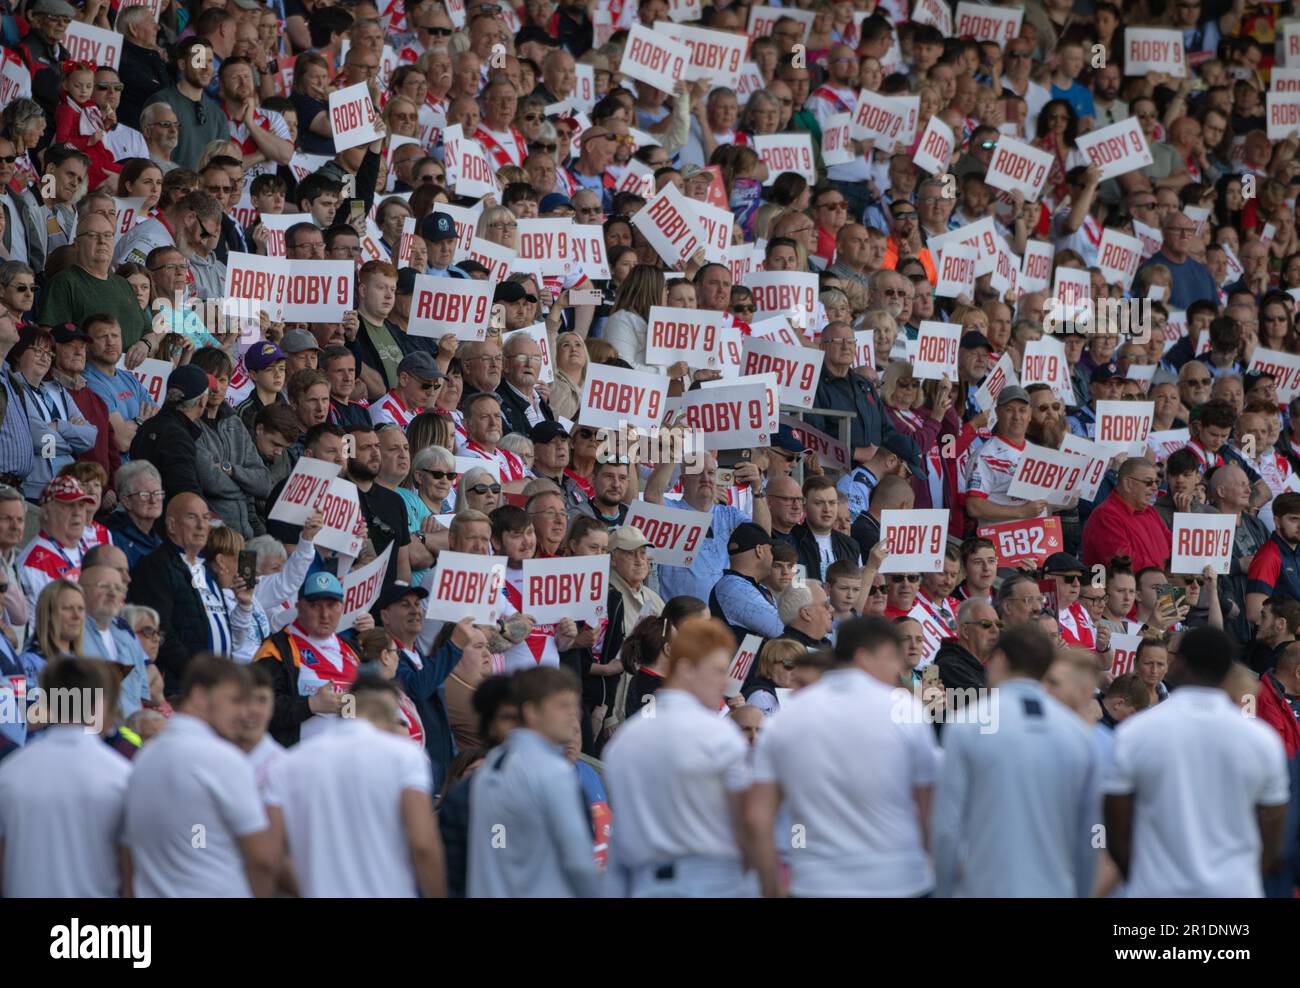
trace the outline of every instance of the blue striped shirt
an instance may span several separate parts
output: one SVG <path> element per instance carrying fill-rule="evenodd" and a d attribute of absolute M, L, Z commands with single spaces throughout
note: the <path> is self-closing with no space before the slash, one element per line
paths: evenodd
<path fill-rule="evenodd" d="M 8 406 L 0 426 L 0 473 L 27 476 L 32 472 L 34 455 L 33 441 L 22 396 L 12 384 L 7 370 L 0 368 L 0 378 L 8 397 Z"/>

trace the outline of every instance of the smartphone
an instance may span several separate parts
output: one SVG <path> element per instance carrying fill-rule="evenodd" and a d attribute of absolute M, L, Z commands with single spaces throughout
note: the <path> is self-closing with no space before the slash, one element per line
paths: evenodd
<path fill-rule="evenodd" d="M 922 670 L 922 682 L 927 686 L 940 686 L 941 684 L 939 669 L 935 663 L 931 663 Z"/>
<path fill-rule="evenodd" d="M 356 229 L 361 230 L 365 230 L 366 212 L 365 205 L 363 201 L 359 199 L 351 199 L 349 205 L 349 212 L 348 225 Z"/>
<path fill-rule="evenodd" d="M 239 551 L 237 563 L 237 574 L 243 581 L 246 587 L 251 588 L 257 583 L 257 555 L 255 551 Z"/>
<path fill-rule="evenodd" d="M 752 450 L 748 449 L 741 450 L 729 450 L 719 451 L 716 456 L 718 467 L 733 469 L 743 463 L 750 462 Z"/>
<path fill-rule="evenodd" d="M 602 292 L 598 289 L 580 289 L 578 290 L 570 290 L 569 295 L 569 305 L 574 306 L 587 305 L 598 306 L 602 305 L 604 301 Z"/>
<path fill-rule="evenodd" d="M 717 469 L 715 476 L 715 484 L 717 487 L 724 488 L 732 486 L 734 482 L 734 469 L 721 467 Z"/>
<path fill-rule="evenodd" d="M 1160 610 L 1176 610 L 1176 602 L 1175 596 L 1176 588 L 1169 584 L 1160 584 L 1155 587 L 1156 599 L 1156 607 Z M 1185 597 L 1185 591 L 1182 592 Z"/>

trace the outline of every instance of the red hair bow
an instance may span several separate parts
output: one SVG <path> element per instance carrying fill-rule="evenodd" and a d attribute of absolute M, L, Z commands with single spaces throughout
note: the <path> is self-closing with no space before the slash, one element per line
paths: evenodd
<path fill-rule="evenodd" d="M 71 73 L 81 69 L 85 69 L 95 73 L 98 67 L 96 63 L 86 60 L 79 61 L 74 59 L 64 59 L 61 64 L 62 75 L 66 78 Z"/>

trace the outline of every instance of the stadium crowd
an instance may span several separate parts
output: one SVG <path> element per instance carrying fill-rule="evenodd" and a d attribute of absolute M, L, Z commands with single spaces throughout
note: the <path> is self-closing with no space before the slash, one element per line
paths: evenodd
<path fill-rule="evenodd" d="M 1297 99 L 1300 34 L 1287 31 L 1291 0 L 1026 0 L 1015 5 L 894 0 L 802 0 L 770 7 L 677 0 L 386 0 L 0 1 L 0 893 L 9 896 L 1286 896 L 1296 889 L 1300 731 L 1300 275 L 1298 127 L 1280 135 L 1272 115 Z M 235 315 L 237 271 L 344 263 L 348 304 L 317 322 L 271 305 Z M 729 384 L 780 397 L 781 409 L 746 449 L 690 423 L 701 396 Z M 631 444 L 597 404 L 593 382 L 650 380 L 665 391 L 653 419 L 686 445 Z M 594 610 L 535 620 L 524 573 L 575 573 L 586 556 L 604 578 Z M 490 597 L 456 612 L 443 577 L 477 555 L 498 563 Z M 595 253 L 562 273 L 523 245 L 526 231 L 561 228 Z M 430 320 L 425 293 L 486 290 L 488 318 Z M 755 343 L 810 371 L 801 394 L 748 373 Z M 657 345 L 664 311 L 709 325 L 710 352 Z M 1067 484 L 1027 491 L 1022 459 L 1085 463 Z M 896 542 L 899 524 L 941 513 L 929 563 Z M 1089 134 L 1126 126 L 1133 142 L 1118 165 L 1089 156 Z M 704 235 L 679 255 L 654 216 L 664 202 Z M 1126 31 L 1175 40 L 1155 69 L 1126 48 Z M 647 81 L 647 37 L 690 55 Z M 1017 148 L 1045 166 L 1027 189 L 998 160 Z M 337 106 L 346 90 L 375 111 L 364 140 Z M 1124 402 L 1144 425 L 1118 445 L 1106 431 Z M 1175 536 L 1190 534 L 1226 533 L 1222 553 L 1192 553 Z M 897 110 L 901 130 L 870 134 L 869 107 Z M 951 340 L 950 373 L 931 371 L 929 339 Z M 774 304 L 772 286 L 811 287 L 808 304 Z M 976 273 L 954 288 L 946 260 L 970 256 Z M 717 40 L 740 64 L 697 64 Z M 688 547 L 664 518 L 699 526 Z"/>

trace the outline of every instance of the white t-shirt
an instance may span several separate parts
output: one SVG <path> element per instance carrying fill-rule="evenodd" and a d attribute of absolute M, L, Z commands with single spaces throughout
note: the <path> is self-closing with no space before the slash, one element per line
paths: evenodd
<path fill-rule="evenodd" d="M 1134 795 L 1132 858 L 1126 894 L 1131 898 L 1158 897 L 1194 898 L 1263 896 L 1259 866 L 1261 847 L 1255 807 L 1287 804 L 1290 796 L 1284 745 L 1271 726 L 1243 716 L 1223 690 L 1184 686 L 1173 692 L 1167 700 L 1122 722 L 1116 729 L 1113 758 L 1102 790 L 1108 795 Z"/>
<path fill-rule="evenodd" d="M 221 738 L 203 719 L 176 712 L 165 727 L 134 759 L 126 803 L 126 842 L 133 859 L 135 896 L 145 898 L 208 897 L 252 897 L 238 839 L 265 831 L 269 825 L 250 764 L 241 749 Z"/>
<path fill-rule="evenodd" d="M 835 560 L 832 544 L 831 532 L 823 535 L 814 533 L 814 537 L 817 543 L 821 564 L 821 572 L 824 574 L 829 566 L 833 564 Z"/>
<path fill-rule="evenodd" d="M 115 898 L 120 895 L 118 848 L 123 842 L 125 801 L 132 763 L 103 742 L 97 734 L 75 726 L 54 726 L 0 764 L 0 838 L 4 839 L 3 892 L 4 897 Z"/>
<path fill-rule="evenodd" d="M 783 836 L 782 847 L 798 841 L 792 860 L 791 893 L 797 896 L 919 896 L 934 887 L 934 873 L 923 846 L 914 789 L 935 784 L 936 750 L 932 726 L 926 724 L 917 699 L 904 691 L 887 686 L 858 668 L 830 670 L 820 681 L 793 694 L 760 734 L 754 757 L 754 782 L 778 782 L 785 796 L 796 832 Z M 911 710 L 911 716 L 899 717 L 898 710 Z"/>
<path fill-rule="evenodd" d="M 270 772 L 273 766 L 286 756 L 287 750 L 267 733 L 246 756 L 253 769 L 258 791 L 264 802 L 267 797 Z"/>
<path fill-rule="evenodd" d="M 282 810 L 290 854 L 304 897 L 372 898 L 417 897 L 418 887 L 399 806 L 405 789 L 431 796 L 432 770 L 424 749 L 396 735 L 384 733 L 362 718 L 339 720 L 331 729 L 295 747 L 271 768 L 267 803 Z"/>
<path fill-rule="evenodd" d="M 110 151 L 116 161 L 122 161 L 128 158 L 138 157 L 148 159 L 150 155 L 146 141 L 141 132 L 123 124 L 119 123 L 111 130 L 105 133 L 103 142 L 106 149 Z"/>
<path fill-rule="evenodd" d="M 651 717 L 643 709 L 621 726 L 604 752 L 604 780 L 612 803 L 619 807 L 618 825 L 611 830 L 611 858 L 628 869 L 695 855 L 738 859 L 728 805 L 728 794 L 744 791 L 750 786 L 749 749 L 739 729 L 686 692 L 664 688 L 656 693 Z"/>

